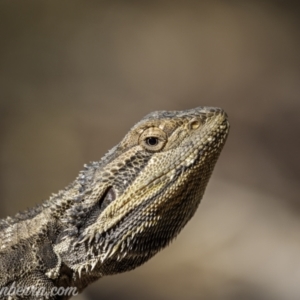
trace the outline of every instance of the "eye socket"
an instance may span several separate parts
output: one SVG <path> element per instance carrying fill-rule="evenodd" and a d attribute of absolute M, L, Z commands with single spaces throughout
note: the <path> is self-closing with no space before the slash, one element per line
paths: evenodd
<path fill-rule="evenodd" d="M 153 152 L 161 150 L 163 148 L 167 141 L 167 136 L 165 132 L 159 128 L 155 127 L 152 127 L 145 129 L 139 138 L 139 144 L 145 148 L 147 150 Z"/>

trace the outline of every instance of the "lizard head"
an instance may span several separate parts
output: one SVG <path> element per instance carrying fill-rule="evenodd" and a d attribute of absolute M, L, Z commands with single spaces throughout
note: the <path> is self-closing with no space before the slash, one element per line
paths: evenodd
<path fill-rule="evenodd" d="M 212 171 L 228 135 L 229 125 L 226 114 L 221 108 L 199 107 L 195 109 L 180 111 L 160 111 L 149 114 L 133 127 L 120 143 L 105 155 L 99 163 L 93 163 L 82 173 L 91 192 L 86 194 L 83 204 L 85 208 L 82 212 L 77 228 L 78 233 L 74 240 L 81 239 L 80 243 L 76 243 L 78 258 L 72 268 L 77 270 L 84 265 L 96 266 L 104 274 L 118 273 L 132 269 L 146 261 L 161 249 L 168 245 L 178 234 L 195 212 L 199 204 Z"/>

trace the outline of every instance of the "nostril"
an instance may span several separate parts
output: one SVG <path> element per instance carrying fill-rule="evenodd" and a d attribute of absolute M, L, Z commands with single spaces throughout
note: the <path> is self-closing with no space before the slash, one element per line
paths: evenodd
<path fill-rule="evenodd" d="M 190 121 L 188 125 L 189 129 L 192 130 L 198 129 L 200 127 L 201 123 L 199 119 L 194 118 L 191 120 Z"/>

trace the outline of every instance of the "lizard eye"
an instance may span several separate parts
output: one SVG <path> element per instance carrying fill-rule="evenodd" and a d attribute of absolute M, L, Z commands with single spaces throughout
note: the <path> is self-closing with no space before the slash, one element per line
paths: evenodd
<path fill-rule="evenodd" d="M 153 151 L 157 151 L 161 150 L 164 146 L 167 140 L 167 137 L 165 132 L 159 128 L 151 127 L 152 128 L 147 128 L 141 135 L 139 139 L 139 144 L 143 146 L 146 150 Z"/>
<path fill-rule="evenodd" d="M 145 140 L 146 144 L 149 146 L 155 146 L 159 143 L 159 139 L 156 137 L 147 137 Z"/>

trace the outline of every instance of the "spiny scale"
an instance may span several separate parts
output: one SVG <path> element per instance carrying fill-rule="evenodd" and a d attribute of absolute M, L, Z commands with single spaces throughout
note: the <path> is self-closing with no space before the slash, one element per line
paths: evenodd
<path fill-rule="evenodd" d="M 48 293 L 54 287 L 76 287 L 80 292 L 90 283 L 103 276 L 131 270 L 144 263 L 173 240 L 193 215 L 198 207 L 215 164 L 226 140 L 229 129 L 228 117 L 221 108 L 199 107 L 194 109 L 182 111 L 158 111 L 147 115 L 130 130 L 119 144 L 111 149 L 100 161 L 86 164 L 74 182 L 42 204 L 32 209 L 0 221 L 0 287 L 0 291 L 2 287 L 39 285 L 45 287 Z M 48 299 L 69 299 L 62 296 Z M 41 298 L 31 295 L 30 299 L 36 300 Z"/>

